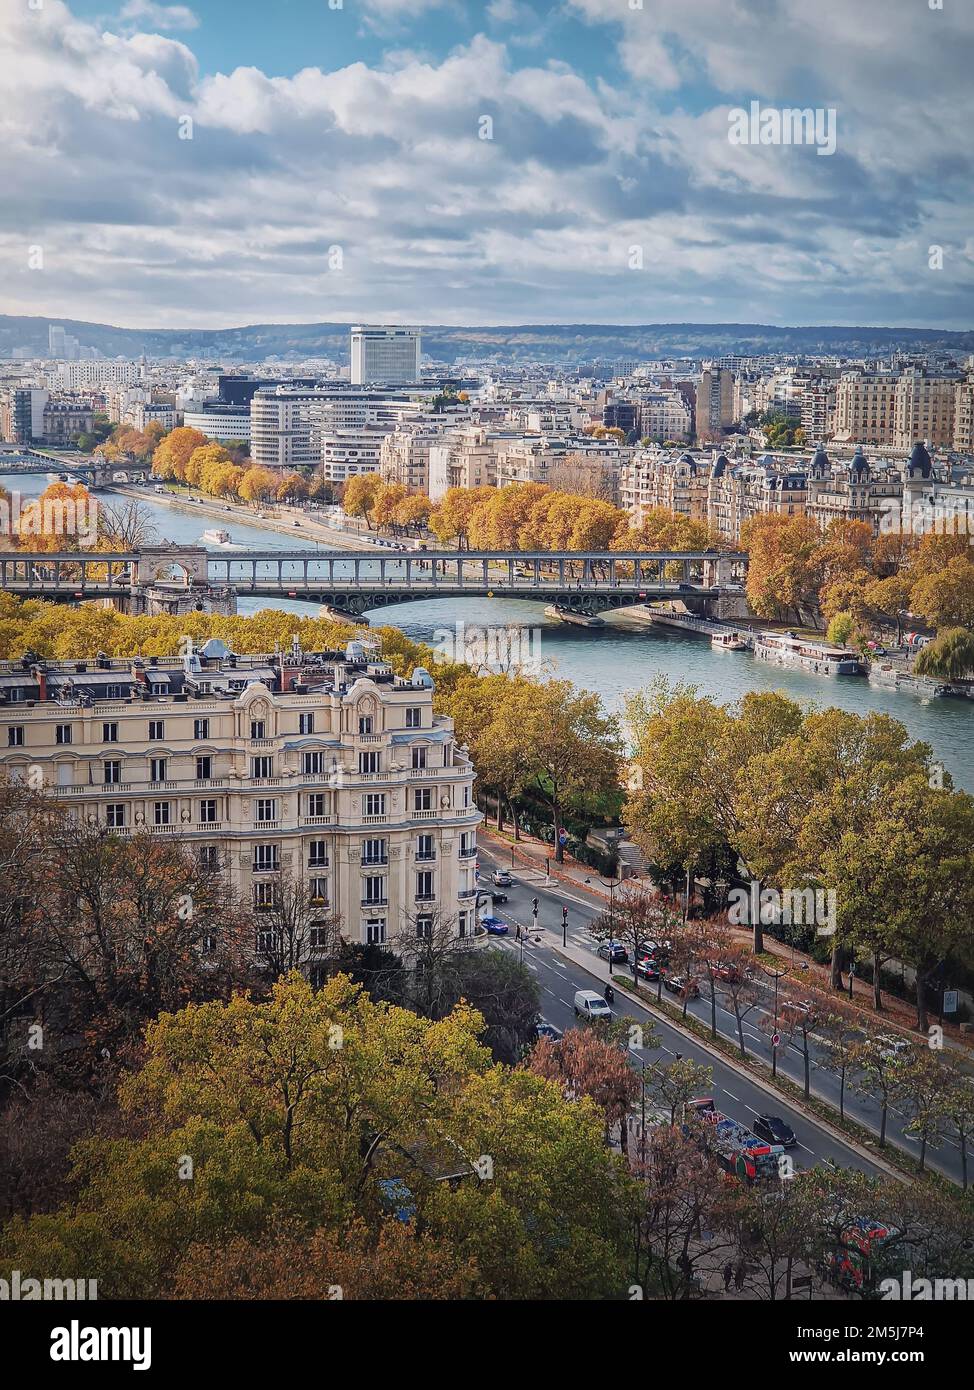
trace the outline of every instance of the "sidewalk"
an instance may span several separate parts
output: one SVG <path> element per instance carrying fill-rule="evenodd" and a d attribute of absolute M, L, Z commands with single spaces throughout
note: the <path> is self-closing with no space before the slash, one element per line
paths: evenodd
<path fill-rule="evenodd" d="M 485 821 L 479 828 L 479 838 L 488 841 L 499 854 L 510 856 L 513 849 L 515 863 L 536 873 L 544 881 L 547 863 L 551 881 L 574 887 L 605 903 L 610 902 L 610 893 L 604 887 L 598 871 L 575 860 L 566 851 L 564 864 L 556 864 L 554 847 L 542 841 L 525 837 L 515 844 L 508 834 L 499 832 Z M 915 1027 L 915 1008 L 908 1002 L 884 991 L 884 1011 L 878 1015 L 872 1008 L 872 984 L 854 976 L 854 998 L 849 1001 L 847 984 L 843 999 L 861 1010 L 871 1030 L 879 1025 L 890 1030 L 900 1030 L 914 1042 L 918 1037 Z M 837 993 L 830 988 L 828 967 L 817 962 L 811 957 L 770 936 L 766 929 L 764 933 L 764 952 L 791 967 L 794 980 L 829 995 Z M 958 1025 L 944 1021 L 944 1046 L 967 1058 L 974 1056 L 974 1035 L 960 1033 Z M 753 938 L 750 928 L 732 929 L 737 942 L 749 949 Z"/>

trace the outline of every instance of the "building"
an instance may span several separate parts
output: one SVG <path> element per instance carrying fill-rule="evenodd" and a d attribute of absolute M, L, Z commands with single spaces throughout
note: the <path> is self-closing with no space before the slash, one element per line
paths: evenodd
<path fill-rule="evenodd" d="M 707 463 L 688 452 L 678 456 L 649 449 L 622 466 L 620 488 L 621 505 L 628 510 L 634 527 L 638 529 L 643 523 L 647 512 L 657 509 L 665 509 L 695 521 L 707 522 L 708 512 Z"/>
<path fill-rule="evenodd" d="M 118 359 L 104 360 L 60 361 L 56 373 L 56 384 L 67 390 L 76 390 L 86 387 L 117 386 L 129 386 L 140 382 L 142 368 L 139 362 Z"/>
<path fill-rule="evenodd" d="M 400 423 L 395 430 L 384 436 L 380 448 L 380 470 L 382 481 L 404 485 L 411 491 L 429 494 L 429 461 L 430 449 L 443 441 L 444 431 L 425 422 L 413 420 Z"/>
<path fill-rule="evenodd" d="M 734 373 L 729 368 L 709 367 L 704 370 L 697 389 L 695 426 L 697 438 L 701 442 L 719 441 L 725 430 L 734 423 Z"/>
<path fill-rule="evenodd" d="M 661 444 L 670 441 L 685 441 L 691 437 L 693 416 L 684 394 L 675 388 L 644 392 L 639 395 L 640 417 L 640 438 Z"/>
<path fill-rule="evenodd" d="M 418 329 L 372 326 L 353 326 L 350 332 L 350 380 L 352 385 L 366 385 L 371 383 L 388 384 L 420 382 L 421 335 Z"/>
<path fill-rule="evenodd" d="M 198 430 L 209 438 L 224 441 L 249 441 L 251 434 L 251 416 L 249 403 L 245 408 L 216 401 L 204 401 L 197 409 L 183 411 L 183 425 Z"/>
<path fill-rule="evenodd" d="M 72 443 L 80 433 L 91 433 L 94 421 L 94 407 L 90 398 L 51 397 L 45 404 L 42 415 L 41 443 L 51 446 L 62 446 Z"/>
<path fill-rule="evenodd" d="M 339 914 L 345 940 L 378 943 L 430 931 L 436 914 L 460 935 L 472 934 L 476 918 L 476 828 L 481 818 L 473 799 L 474 770 L 465 750 L 456 746 L 452 720 L 433 712 L 433 680 L 420 668 L 407 680 L 396 677 L 371 644 L 350 641 L 345 651 L 237 657 L 216 639 L 181 658 L 0 663 L 0 764 L 14 781 L 42 775 L 44 787 L 76 818 L 126 836 L 143 829 L 184 840 L 205 865 L 227 867 L 234 889 L 258 911 L 271 910 L 285 880 L 301 880 L 323 914 Z"/>
<path fill-rule="evenodd" d="M 955 388 L 954 431 L 953 448 L 959 452 L 974 456 L 974 375 L 962 382 L 957 383 Z"/>
<path fill-rule="evenodd" d="M 953 446 L 955 430 L 955 406 L 958 382 L 956 376 L 931 376 L 920 370 L 910 370 L 903 373 L 897 382 L 894 394 L 894 409 L 892 442 L 894 449 L 909 450 L 915 440 L 925 440 L 930 448 L 949 448 Z"/>
<path fill-rule="evenodd" d="M 140 400 L 133 403 L 125 413 L 136 430 L 144 431 L 148 424 L 157 423 L 167 432 L 175 428 L 177 419 L 176 407 L 173 402 Z"/>
<path fill-rule="evenodd" d="M 4 389 L 0 398 L 0 431 L 4 441 L 21 444 L 29 444 L 42 439 L 44 434 L 44 414 L 50 395 L 47 390 L 33 387 L 11 386 Z"/>
<path fill-rule="evenodd" d="M 251 455 L 256 465 L 287 472 L 318 467 L 321 460 L 320 432 L 312 426 L 310 411 L 313 404 L 322 398 L 322 393 L 314 388 L 279 387 L 258 389 L 253 396 L 250 409 L 250 429 Z"/>

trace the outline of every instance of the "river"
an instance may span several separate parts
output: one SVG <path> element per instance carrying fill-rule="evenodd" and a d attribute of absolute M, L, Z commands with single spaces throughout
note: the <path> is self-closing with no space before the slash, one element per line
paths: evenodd
<path fill-rule="evenodd" d="M 751 690 L 780 690 L 806 706 L 837 706 L 860 715 L 870 710 L 886 711 L 904 723 L 912 738 L 925 740 L 959 786 L 974 793 L 974 744 L 971 702 L 953 699 L 928 700 L 875 687 L 862 677 L 821 678 L 760 663 L 748 652 L 713 651 L 708 638 L 672 630 L 652 629 L 626 622 L 624 615 L 610 617 L 602 630 L 587 630 L 563 625 L 546 617 L 543 603 L 473 597 L 465 601 L 437 600 L 397 605 L 377 611 L 369 620 L 377 625 L 394 625 L 411 637 L 448 649 L 456 642 L 458 623 L 469 639 L 472 628 L 521 628 L 521 648 L 552 674 L 599 692 L 609 710 L 620 711 L 627 693 L 650 685 L 658 677 L 695 686 L 699 692 L 730 703 Z M 310 542 L 247 525 L 230 516 L 222 523 L 158 502 L 150 493 L 140 500 L 152 516 L 160 538 L 186 544 L 202 544 L 202 530 L 220 524 L 227 526 L 233 542 L 263 550 L 328 549 Z M 241 614 L 269 606 L 315 615 L 319 606 L 294 600 L 242 599 Z M 18 485 L 24 496 L 35 495 L 47 485 L 41 475 L 4 480 L 8 490 Z M 103 495 L 102 505 L 112 505 L 111 495 Z"/>

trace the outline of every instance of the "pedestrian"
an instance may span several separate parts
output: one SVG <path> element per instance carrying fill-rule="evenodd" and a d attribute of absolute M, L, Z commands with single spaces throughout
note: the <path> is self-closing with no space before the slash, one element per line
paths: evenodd
<path fill-rule="evenodd" d="M 745 1262 L 741 1260 L 737 1267 L 734 1280 L 736 1290 L 741 1291 L 744 1285 L 746 1270 Z"/>
<path fill-rule="evenodd" d="M 725 1292 L 729 1292 L 730 1285 L 734 1276 L 734 1267 L 732 1262 L 728 1261 L 723 1270 L 723 1280 Z"/>

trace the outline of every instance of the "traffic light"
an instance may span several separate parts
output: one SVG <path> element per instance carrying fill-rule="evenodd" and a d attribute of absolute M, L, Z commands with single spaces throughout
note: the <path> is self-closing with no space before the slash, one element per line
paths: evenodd
<path fill-rule="evenodd" d="M 568 914 L 568 910 L 567 906 L 563 906 L 562 911 L 563 922 L 567 922 Z"/>
<path fill-rule="evenodd" d="M 539 908 L 539 901 L 537 897 L 534 897 L 532 901 L 532 910 L 534 915 L 537 916 Z"/>

